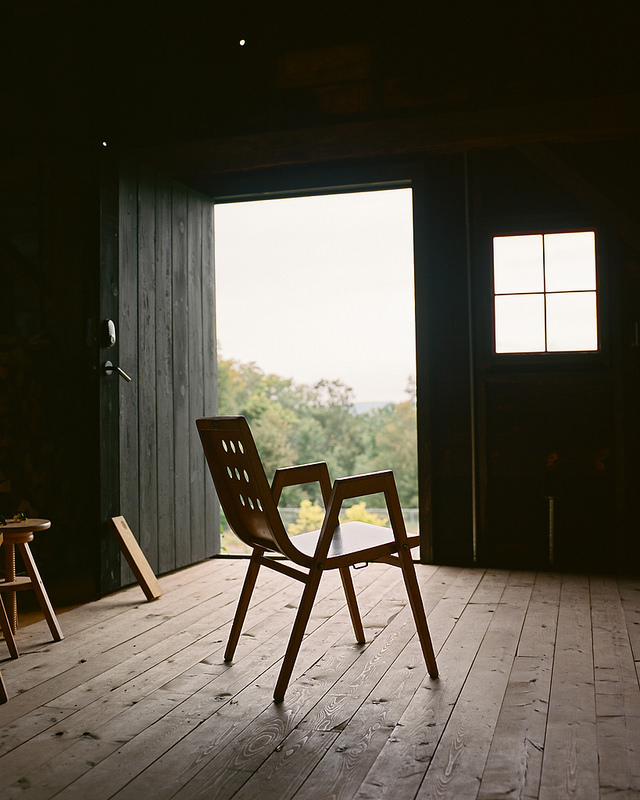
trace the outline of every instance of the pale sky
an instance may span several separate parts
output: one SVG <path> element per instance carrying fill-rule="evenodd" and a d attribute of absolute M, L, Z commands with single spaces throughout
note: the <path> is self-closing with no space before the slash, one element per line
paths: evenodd
<path fill-rule="evenodd" d="M 215 205 L 215 266 L 218 349 L 223 358 L 256 363 L 262 370 L 310 385 L 321 379 L 339 379 L 353 388 L 356 402 L 403 402 L 408 378 L 415 378 L 415 327 L 411 188 L 371 192 L 222 204 Z"/>

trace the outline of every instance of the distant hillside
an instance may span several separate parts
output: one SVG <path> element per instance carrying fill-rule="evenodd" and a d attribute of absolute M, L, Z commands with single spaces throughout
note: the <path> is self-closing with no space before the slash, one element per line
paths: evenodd
<path fill-rule="evenodd" d="M 364 414 L 376 409 L 381 408 L 387 405 L 392 404 L 388 401 L 379 401 L 377 402 L 357 402 L 353 404 L 353 409 L 356 414 Z"/>

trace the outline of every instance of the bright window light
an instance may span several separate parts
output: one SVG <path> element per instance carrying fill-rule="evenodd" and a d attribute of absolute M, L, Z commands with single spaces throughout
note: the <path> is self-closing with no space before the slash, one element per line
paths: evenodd
<path fill-rule="evenodd" d="M 496 296 L 495 301 L 496 347 L 497 352 L 545 352 L 545 335 L 544 294 L 526 294 L 524 295 L 504 295 Z"/>
<path fill-rule="evenodd" d="M 493 259 L 495 342 L 495 353 L 525 353 L 595 351 L 598 347 L 595 241 L 594 231 L 575 232 L 508 236 L 498 236 L 493 238 Z"/>

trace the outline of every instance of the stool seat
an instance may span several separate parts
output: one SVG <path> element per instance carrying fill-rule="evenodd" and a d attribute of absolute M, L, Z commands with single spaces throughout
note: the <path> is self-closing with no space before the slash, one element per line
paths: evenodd
<path fill-rule="evenodd" d="M 51 527 L 51 521 L 43 519 L 28 519 L 23 521 L 9 521 L 3 525 L 0 525 L 0 531 L 4 534 L 5 543 L 13 541 L 14 544 L 34 541 L 34 533 L 46 530 Z"/>
<path fill-rule="evenodd" d="M 59 641 L 64 638 L 30 549 L 29 544 L 34 538 L 34 534 L 48 530 L 52 526 L 49 520 L 36 518 L 17 522 L 12 521 L 0 526 L 0 533 L 4 538 L 5 560 L 5 580 L 0 582 L 0 592 L 7 594 L 7 612 L 13 633 L 17 631 L 18 618 L 17 614 L 16 591 L 31 588 L 35 593 L 54 640 Z M 15 569 L 15 553 L 16 547 L 21 554 L 28 577 L 16 576 Z"/>

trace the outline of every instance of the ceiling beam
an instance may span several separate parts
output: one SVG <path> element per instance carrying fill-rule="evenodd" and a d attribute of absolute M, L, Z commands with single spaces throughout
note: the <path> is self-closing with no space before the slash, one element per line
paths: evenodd
<path fill-rule="evenodd" d="M 356 159 L 374 159 L 432 153 L 456 152 L 481 148 L 497 148 L 537 143 L 601 141 L 626 139 L 640 135 L 640 94 L 565 102 L 406 118 L 354 122 L 300 129 L 255 133 L 136 150 L 135 156 L 192 185 L 206 186 L 212 177 L 276 167 L 314 164 Z"/>

